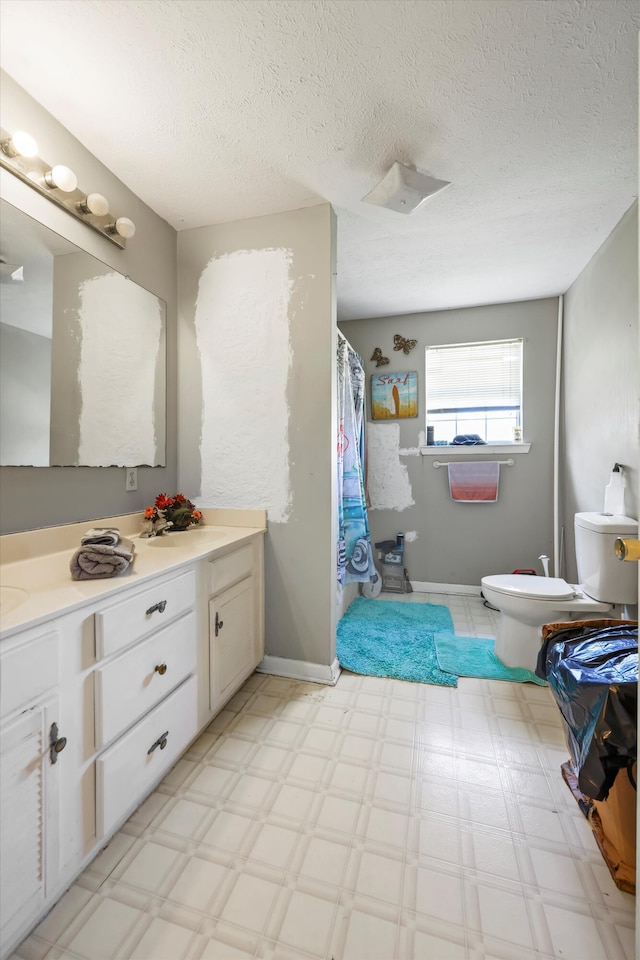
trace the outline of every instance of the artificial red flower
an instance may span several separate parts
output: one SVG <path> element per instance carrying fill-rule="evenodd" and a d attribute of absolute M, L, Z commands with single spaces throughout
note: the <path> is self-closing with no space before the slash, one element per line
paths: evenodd
<path fill-rule="evenodd" d="M 173 530 L 182 530 L 187 529 L 189 525 L 199 523 L 202 517 L 201 511 L 195 509 L 194 504 L 182 494 L 177 492 L 172 498 L 163 493 L 157 496 L 155 500 L 155 507 L 145 507 L 144 518 L 153 522 L 163 519 L 171 522 Z"/>

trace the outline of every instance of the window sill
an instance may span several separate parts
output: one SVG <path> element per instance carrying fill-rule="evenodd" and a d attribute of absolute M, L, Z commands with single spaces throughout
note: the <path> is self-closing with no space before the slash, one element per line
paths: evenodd
<path fill-rule="evenodd" d="M 524 442 L 515 443 L 462 445 L 435 445 L 423 446 L 419 447 L 421 456 L 436 456 L 440 457 L 444 455 L 448 457 L 454 455 L 466 456 L 516 454 L 527 454 L 532 444 Z"/>

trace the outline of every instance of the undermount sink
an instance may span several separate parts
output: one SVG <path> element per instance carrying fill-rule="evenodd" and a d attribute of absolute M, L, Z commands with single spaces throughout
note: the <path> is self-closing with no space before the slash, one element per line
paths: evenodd
<path fill-rule="evenodd" d="M 179 540 L 169 535 L 160 535 L 152 538 L 144 538 L 143 542 L 150 546 L 165 548 L 184 548 L 188 545 L 184 542 L 181 544 Z"/>
<path fill-rule="evenodd" d="M 18 607 L 27 600 L 29 594 L 25 591 L 19 588 L 8 586 L 0 586 L 0 612 L 5 614 Z"/>
<path fill-rule="evenodd" d="M 222 538 L 224 535 L 219 532 L 205 529 L 192 529 L 185 531 L 177 531 L 164 534 L 149 538 L 141 538 L 141 541 L 150 546 L 161 548 L 185 549 L 195 542 L 199 544 L 205 541 L 211 541 L 212 543 Z"/>

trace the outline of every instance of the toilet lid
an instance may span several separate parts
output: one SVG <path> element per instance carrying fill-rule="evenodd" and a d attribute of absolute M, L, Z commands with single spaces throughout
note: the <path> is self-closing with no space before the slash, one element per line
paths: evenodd
<path fill-rule="evenodd" d="M 481 579 L 483 584 L 499 593 L 531 599 L 564 600 L 570 600 L 576 596 L 574 588 L 563 579 L 559 578 L 541 577 L 529 575 L 511 574 L 490 576 Z"/>

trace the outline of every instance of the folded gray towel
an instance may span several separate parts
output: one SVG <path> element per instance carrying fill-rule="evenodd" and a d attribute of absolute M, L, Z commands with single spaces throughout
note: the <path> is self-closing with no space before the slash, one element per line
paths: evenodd
<path fill-rule="evenodd" d="M 99 544 L 89 544 L 81 546 L 73 555 L 70 562 L 70 569 L 73 580 L 85 580 L 114 577 L 126 571 L 134 559 L 134 544 L 129 540 L 123 537 L 117 545 Z"/>
<path fill-rule="evenodd" d="M 82 536 L 80 541 L 82 545 L 89 544 L 101 544 L 115 546 L 120 542 L 120 532 L 118 528 L 101 528 L 99 527 L 90 529 Z"/>

